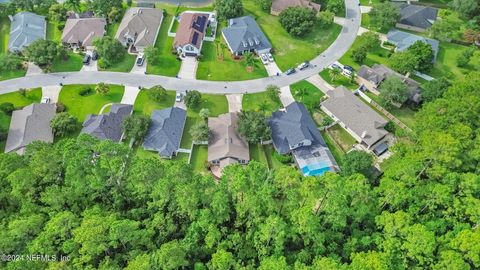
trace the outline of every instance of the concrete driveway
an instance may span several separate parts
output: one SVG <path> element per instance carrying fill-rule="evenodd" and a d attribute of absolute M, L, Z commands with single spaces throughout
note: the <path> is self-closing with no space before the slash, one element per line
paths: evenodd
<path fill-rule="evenodd" d="M 124 94 L 121 101 L 122 104 L 128 104 L 133 105 L 135 102 L 137 96 L 140 91 L 139 87 L 125 86 L 125 89 Z"/>
<path fill-rule="evenodd" d="M 135 63 L 133 67 L 130 72 L 130 73 L 139 74 L 144 74 L 146 73 L 147 65 L 147 60 L 145 59 L 143 64 L 142 66 L 138 66 L 135 60 Z M 136 57 L 138 58 L 140 55 Z"/>
<path fill-rule="evenodd" d="M 280 87 L 280 99 L 284 107 L 288 106 L 290 104 L 295 101 L 291 93 L 289 84 L 286 86 Z M 288 76 L 283 74 L 276 63 L 277 62 L 271 62 L 265 65 L 264 65 L 266 69 L 269 76 L 273 76 L 277 77 Z M 279 76 L 276 75 L 278 74 Z"/>
<path fill-rule="evenodd" d="M 174 106 L 175 107 L 181 108 L 185 110 L 187 110 L 186 103 L 185 105 L 184 99 L 184 95 L 182 91 L 177 91 L 177 93 L 181 93 L 183 96 L 182 95 L 182 100 L 179 102 L 175 101 Z"/>
<path fill-rule="evenodd" d="M 83 65 L 81 69 L 81 71 L 98 71 L 98 66 L 97 61 L 95 61 L 91 59 L 89 65 Z M 84 53 L 91 56 L 91 58 L 93 54 L 93 50 L 88 50 Z"/>
<path fill-rule="evenodd" d="M 31 62 L 28 62 L 27 70 L 26 75 L 27 76 L 38 75 L 43 73 L 43 70 L 38 66 Z"/>
<path fill-rule="evenodd" d="M 231 95 L 226 95 L 229 107 L 229 112 L 240 112 L 242 108 L 242 101 L 243 95 L 241 94 L 233 94 Z"/>
<path fill-rule="evenodd" d="M 181 59 L 183 60 L 182 61 L 178 77 L 184 79 L 195 79 L 196 77 L 196 72 L 198 65 L 198 61 L 193 57 L 185 57 Z"/>
<path fill-rule="evenodd" d="M 47 87 L 42 87 L 42 99 L 46 97 L 50 98 L 50 102 L 52 103 L 56 103 L 58 102 L 59 94 L 61 90 L 62 87 L 60 86 L 45 86 Z"/>
<path fill-rule="evenodd" d="M 334 87 L 325 81 L 320 75 L 316 74 L 306 79 L 306 81 L 307 81 L 314 85 L 318 88 L 324 93 L 327 94 L 327 92 L 334 89 Z"/>

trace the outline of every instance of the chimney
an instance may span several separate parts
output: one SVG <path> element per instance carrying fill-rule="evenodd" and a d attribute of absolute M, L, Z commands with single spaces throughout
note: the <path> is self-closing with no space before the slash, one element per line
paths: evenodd
<path fill-rule="evenodd" d="M 367 135 L 367 131 L 363 131 L 361 135 L 361 138 L 364 139 Z"/>

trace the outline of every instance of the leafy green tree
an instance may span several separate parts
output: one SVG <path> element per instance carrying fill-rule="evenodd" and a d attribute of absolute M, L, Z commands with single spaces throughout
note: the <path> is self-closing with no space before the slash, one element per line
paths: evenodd
<path fill-rule="evenodd" d="M 245 138 L 250 143 L 255 144 L 270 139 L 270 128 L 268 127 L 266 118 L 264 114 L 260 112 L 252 111 L 242 111 L 239 115 L 238 120 L 237 127 L 239 134 Z"/>
<path fill-rule="evenodd" d="M 187 92 L 184 99 L 185 105 L 189 108 L 195 108 L 199 106 L 202 100 L 201 95 L 201 93 L 195 90 L 191 90 Z"/>
<path fill-rule="evenodd" d="M 341 75 L 341 70 L 338 68 L 333 68 L 329 69 L 329 75 L 332 81 L 335 81 L 338 77 L 339 76 Z"/>
<path fill-rule="evenodd" d="M 191 127 L 189 132 L 192 137 L 192 140 L 195 142 L 208 141 L 208 140 L 210 136 L 210 130 L 207 124 L 203 121 L 195 124 Z"/>
<path fill-rule="evenodd" d="M 339 0 L 328 0 L 327 3 L 327 11 L 333 12 L 335 14 L 340 16 L 344 14 L 339 13 L 342 11 L 344 11 L 345 5 L 343 1 Z"/>
<path fill-rule="evenodd" d="M 125 118 L 125 119 L 123 123 L 123 127 L 126 138 L 130 138 L 136 141 L 142 140 L 145 136 L 148 130 L 150 124 L 150 120 L 147 116 L 141 115 L 135 115 L 135 114 Z"/>
<path fill-rule="evenodd" d="M 4 112 L 5 114 L 10 115 L 15 109 L 14 105 L 12 103 L 6 102 L 4 102 L 0 104 L 0 111 Z"/>
<path fill-rule="evenodd" d="M 237 264 L 236 265 L 235 259 L 232 253 L 222 249 L 218 250 L 212 255 L 212 260 L 211 258 L 210 265 L 211 269 L 221 270 L 226 269 L 233 269 L 235 268 Z"/>
<path fill-rule="evenodd" d="M 476 48 L 474 47 L 470 47 L 470 48 L 463 50 L 461 54 L 458 55 L 456 59 L 457 65 L 457 66 L 462 67 L 466 67 L 470 61 L 476 50 Z"/>
<path fill-rule="evenodd" d="M 95 91 L 98 93 L 106 95 L 104 94 L 107 94 L 110 90 L 110 85 L 103 83 L 98 83 L 95 87 Z"/>
<path fill-rule="evenodd" d="M 472 0 L 454 0 L 448 4 L 463 17 L 470 19 L 475 18 L 473 17 L 478 16 L 480 9 L 480 5 L 478 1 Z"/>
<path fill-rule="evenodd" d="M 396 104 L 403 104 L 408 98 L 409 93 L 409 89 L 401 79 L 395 76 L 388 76 L 385 80 L 380 86 L 380 104 L 386 108 L 390 108 Z"/>
<path fill-rule="evenodd" d="M 7 17 L 10 15 L 14 15 L 16 12 L 16 6 L 14 2 L 7 2 L 5 3 L 0 3 L 0 18 Z"/>
<path fill-rule="evenodd" d="M 71 133 L 76 130 L 77 126 L 77 119 L 68 113 L 67 112 L 63 112 L 55 115 L 55 116 L 51 121 L 50 125 L 53 130 L 53 132 L 56 136 L 63 137 Z"/>
<path fill-rule="evenodd" d="M 440 19 L 442 20 L 436 20 L 432 26 L 428 31 L 431 36 L 436 39 L 443 41 L 450 41 L 452 38 L 455 32 L 459 30 L 459 25 L 457 21 L 452 20 L 447 17 L 445 18 Z"/>
<path fill-rule="evenodd" d="M 395 25 L 397 21 L 400 17 L 400 13 L 399 9 L 396 5 L 392 3 L 387 1 L 388 2 L 383 2 L 376 4 L 374 4 L 369 14 L 371 19 L 371 23 L 375 26 L 382 30 L 387 30 Z"/>
<path fill-rule="evenodd" d="M 342 174 L 347 176 L 352 175 L 356 173 L 360 173 L 368 177 L 370 175 L 370 171 L 373 165 L 373 156 L 368 153 L 361 151 L 354 150 L 347 153 L 344 158 L 344 165 L 342 168 Z"/>
<path fill-rule="evenodd" d="M 434 54 L 434 52 L 431 45 L 427 43 L 421 41 L 417 41 L 408 48 L 407 51 L 413 55 L 417 60 L 416 70 L 424 72 L 427 71 L 432 68 L 433 64 Z"/>
<path fill-rule="evenodd" d="M 199 112 L 199 116 L 204 119 L 206 119 L 210 116 L 210 112 L 208 108 L 202 108 Z"/>
<path fill-rule="evenodd" d="M 167 94 L 167 92 L 162 86 L 158 85 L 156 86 L 154 86 L 147 90 L 147 91 L 149 98 L 157 102 L 161 102 L 162 101 L 166 98 Z"/>
<path fill-rule="evenodd" d="M 40 39 L 35 41 L 23 50 L 23 54 L 26 56 L 27 60 L 36 64 L 42 67 L 46 68 L 50 67 L 54 60 L 65 55 L 64 49 L 61 45 L 53 41 Z"/>
<path fill-rule="evenodd" d="M 355 62 L 359 63 L 363 63 L 367 56 L 367 48 L 363 46 L 361 46 L 357 48 L 352 50 L 352 58 Z"/>
<path fill-rule="evenodd" d="M 218 13 L 218 17 L 222 20 L 225 20 L 241 16 L 243 13 L 243 6 L 241 1 L 231 0 L 215 0 L 214 7 L 215 5 L 215 9 Z"/>
<path fill-rule="evenodd" d="M 279 16 L 281 24 L 286 31 L 293 36 L 298 37 L 303 36 L 311 31 L 316 22 L 316 17 L 315 12 L 308 8 L 302 7 L 289 7 L 281 12 Z"/>
<path fill-rule="evenodd" d="M 270 12 L 270 11 L 272 4 L 272 0 L 257 0 L 258 6 L 259 4 L 262 9 L 263 10 L 269 12 Z"/>
<path fill-rule="evenodd" d="M 247 65 L 247 67 L 251 68 L 252 72 L 253 71 L 255 62 L 255 58 L 254 54 L 248 51 L 243 54 L 243 56 L 245 59 L 245 61 Z"/>
<path fill-rule="evenodd" d="M 0 55 L 0 71 L 11 71 L 21 69 L 23 66 L 23 61 L 21 57 L 16 54 L 3 54 L 5 55 Z"/>
<path fill-rule="evenodd" d="M 120 21 L 123 15 L 123 9 L 121 8 L 116 7 L 112 7 L 110 11 L 108 13 L 108 18 L 110 22 L 115 22 Z"/>
<path fill-rule="evenodd" d="M 333 24 L 334 20 L 335 13 L 327 10 L 326 11 L 322 11 L 317 14 L 318 24 L 319 24 L 321 28 L 327 28 Z"/>
<path fill-rule="evenodd" d="M 372 32 L 373 31 L 369 31 L 364 33 L 359 37 L 359 41 L 361 45 L 367 49 L 367 51 L 370 51 L 374 49 L 379 47 L 381 45 L 381 41 L 378 33 Z"/>
<path fill-rule="evenodd" d="M 446 79 L 442 77 L 442 78 L 437 79 L 430 81 L 429 81 L 423 85 L 422 98 L 425 102 L 430 102 L 437 99 L 441 97 L 451 85 L 451 83 Z"/>
<path fill-rule="evenodd" d="M 93 43 L 100 58 L 101 58 L 99 64 L 104 67 L 108 67 L 118 63 L 124 58 L 126 52 L 125 49 L 119 41 L 109 36 L 105 36 L 94 40 Z"/>
<path fill-rule="evenodd" d="M 53 4 L 49 9 L 49 19 L 53 21 L 58 21 L 56 22 L 64 21 L 66 20 L 66 16 L 67 10 L 62 4 Z"/>
<path fill-rule="evenodd" d="M 81 7 L 80 4 L 81 0 L 65 0 L 64 3 L 65 7 L 72 10 L 76 12 L 79 12 Z"/>
<path fill-rule="evenodd" d="M 278 86 L 274 85 L 268 85 L 266 89 L 266 91 L 268 96 L 273 102 L 280 103 L 280 89 Z"/>
<path fill-rule="evenodd" d="M 389 58 L 390 60 L 391 67 L 396 71 L 402 74 L 410 73 L 413 72 L 420 62 L 418 60 L 409 50 L 395 53 Z"/>
<path fill-rule="evenodd" d="M 91 0 L 91 7 L 94 11 L 97 16 L 108 17 L 110 12 L 114 9 L 121 10 L 122 10 L 122 5 L 123 1 L 121 0 Z"/>
<path fill-rule="evenodd" d="M 163 244 L 158 251 L 156 251 L 154 255 L 154 259 L 155 265 L 161 265 L 163 269 L 178 269 L 184 267 L 188 265 L 187 254 L 184 247 L 181 242 L 177 241 L 178 240 L 173 240 L 173 241 Z"/>

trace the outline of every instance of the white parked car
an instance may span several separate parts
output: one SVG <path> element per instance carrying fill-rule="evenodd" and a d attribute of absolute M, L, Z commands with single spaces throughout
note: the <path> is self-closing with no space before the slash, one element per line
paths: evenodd
<path fill-rule="evenodd" d="M 44 97 L 41 99 L 41 103 L 45 103 L 46 104 L 50 103 L 50 98 L 48 97 Z"/>
<path fill-rule="evenodd" d="M 269 63 L 269 62 L 268 58 L 266 54 L 261 54 L 260 57 L 262 61 L 263 64 L 265 65 Z"/>
<path fill-rule="evenodd" d="M 307 61 L 305 62 L 304 62 L 297 66 L 299 67 L 296 67 L 300 70 L 303 70 L 309 67 L 310 65 L 311 64 Z"/>
<path fill-rule="evenodd" d="M 274 62 L 274 59 L 271 53 L 268 53 L 266 54 L 268 59 L 270 62 Z"/>
<path fill-rule="evenodd" d="M 177 102 L 181 102 L 182 101 L 182 97 L 183 97 L 182 93 L 176 93 L 176 96 L 175 101 Z"/>

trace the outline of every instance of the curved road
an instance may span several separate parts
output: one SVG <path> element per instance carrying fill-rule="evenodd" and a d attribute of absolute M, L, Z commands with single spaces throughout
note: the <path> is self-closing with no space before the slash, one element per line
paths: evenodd
<path fill-rule="evenodd" d="M 204 93 L 225 94 L 253 92 L 263 92 L 267 85 L 273 84 L 281 87 L 286 86 L 307 78 L 318 73 L 339 59 L 352 45 L 357 35 L 361 21 L 361 16 L 359 0 L 345 0 L 346 14 L 342 31 L 332 45 L 320 55 L 310 61 L 312 67 L 288 76 L 283 75 L 245 81 L 237 81 L 227 82 L 184 79 L 155 75 L 150 75 L 126 73 L 90 71 L 78 72 L 55 73 L 35 75 L 3 81 L 0 81 L 0 93 L 6 93 L 15 91 L 21 88 L 29 88 L 49 86 L 62 84 L 95 84 L 101 82 L 137 87 L 139 86 L 148 87 L 161 84 L 164 88 L 174 90 L 183 90 L 194 89 Z M 235 75 L 232 75 L 233 80 Z"/>

